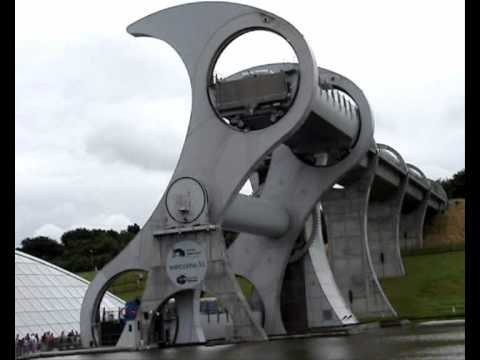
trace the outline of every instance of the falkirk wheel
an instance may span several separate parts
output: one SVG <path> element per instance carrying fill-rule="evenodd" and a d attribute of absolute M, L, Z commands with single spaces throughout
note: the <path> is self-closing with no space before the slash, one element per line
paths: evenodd
<path fill-rule="evenodd" d="M 114 278 L 127 271 L 139 270 L 148 272 L 148 278 L 136 317 L 126 325 L 116 345 L 136 347 L 153 342 L 157 311 L 174 296 L 178 321 L 175 331 L 175 343 L 199 343 L 207 341 L 199 313 L 201 292 L 212 294 L 228 312 L 231 319 L 222 336 L 231 342 L 267 340 L 270 335 L 286 334 L 326 326 L 355 324 L 359 316 L 396 314 L 382 290 L 378 277 L 404 275 L 400 250 L 420 246 L 423 222 L 427 207 L 437 211 L 446 208 L 447 198 L 441 186 L 427 179 L 420 170 L 406 163 L 395 150 L 374 142 L 374 124 L 367 100 L 358 86 L 344 76 L 318 66 L 308 44 L 296 28 L 278 16 L 250 6 L 221 2 L 199 2 L 165 9 L 139 20 L 128 27 L 129 34 L 162 39 L 175 49 L 185 64 L 192 88 L 192 112 L 182 152 L 167 189 L 149 219 L 136 236 L 114 259 L 98 272 L 88 288 L 80 311 L 82 346 L 102 345 L 98 315 L 101 299 Z M 286 40 L 295 52 L 298 63 L 264 64 L 218 80 L 213 74 L 214 66 L 224 48 L 239 35 L 258 29 L 274 32 Z M 254 284 L 254 296 L 246 298 L 237 281 L 237 274 Z M 223 230 L 235 231 L 239 234 L 227 248 Z M 249 196 L 238 193 L 248 179 L 255 191 Z"/>

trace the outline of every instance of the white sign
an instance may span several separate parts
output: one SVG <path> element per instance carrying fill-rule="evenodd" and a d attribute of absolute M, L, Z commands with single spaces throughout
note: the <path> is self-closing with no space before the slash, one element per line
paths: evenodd
<path fill-rule="evenodd" d="M 166 263 L 168 276 L 174 285 L 181 288 L 192 288 L 199 284 L 205 277 L 207 266 L 206 256 L 202 247 L 195 242 L 191 241 L 180 241 L 175 244 L 168 254 Z"/>

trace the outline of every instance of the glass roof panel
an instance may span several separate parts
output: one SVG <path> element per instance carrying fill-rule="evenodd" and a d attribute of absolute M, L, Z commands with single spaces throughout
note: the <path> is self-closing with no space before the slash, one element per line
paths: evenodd
<path fill-rule="evenodd" d="M 40 336 L 46 331 L 52 331 L 58 335 L 64 330 L 66 334 L 72 329 L 79 331 L 80 310 L 82 301 L 88 285 L 69 273 L 43 261 L 15 250 L 15 332 L 21 335 L 28 333 L 35 332 Z M 124 302 L 107 293 L 101 305 L 114 310 L 124 306 Z"/>

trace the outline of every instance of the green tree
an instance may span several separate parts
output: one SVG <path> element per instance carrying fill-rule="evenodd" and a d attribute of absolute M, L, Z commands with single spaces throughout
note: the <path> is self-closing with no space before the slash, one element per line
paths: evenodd
<path fill-rule="evenodd" d="M 452 178 L 448 178 L 439 181 L 445 190 L 449 198 L 465 198 L 466 196 L 465 168 L 452 175 Z"/>
<path fill-rule="evenodd" d="M 25 239 L 21 242 L 21 246 L 16 249 L 21 251 L 44 260 L 51 262 L 57 259 L 62 256 L 65 250 L 64 246 L 56 241 L 48 237 L 42 236 L 30 238 Z"/>
<path fill-rule="evenodd" d="M 72 272 L 78 272 L 91 271 L 95 268 L 100 269 L 113 259 L 118 253 L 124 249 L 140 230 L 140 228 L 136 223 L 127 227 L 127 229 L 119 232 L 114 230 L 93 229 L 79 228 L 65 232 L 61 238 L 61 244 L 55 241 L 44 237 L 33 238 L 33 239 L 28 238 L 23 241 L 20 250 L 53 263 Z"/>
<path fill-rule="evenodd" d="M 140 230 L 140 226 L 138 224 L 134 223 L 133 225 L 129 225 L 127 228 L 127 232 L 134 234 L 137 234 Z"/>

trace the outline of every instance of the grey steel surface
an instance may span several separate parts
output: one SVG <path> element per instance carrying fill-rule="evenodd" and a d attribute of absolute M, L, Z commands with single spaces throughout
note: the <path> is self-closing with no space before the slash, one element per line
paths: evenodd
<path fill-rule="evenodd" d="M 178 164 L 172 177 L 171 184 L 179 179 L 192 177 L 200 184 L 207 195 L 208 202 L 202 213 L 194 220 L 193 224 L 218 224 L 221 220 L 223 211 L 231 202 L 255 165 L 287 136 L 301 126 L 309 113 L 315 94 L 317 71 L 314 58 L 307 44 L 299 32 L 283 19 L 259 9 L 241 5 L 217 2 L 187 4 L 170 8 L 150 15 L 129 26 L 128 31 L 135 36 L 147 36 L 166 41 L 177 51 L 184 62 L 188 71 L 192 89 L 192 113 L 186 138 Z M 298 58 L 301 78 L 296 99 L 280 123 L 262 130 L 260 142 L 258 133 L 245 134 L 233 131 L 219 120 L 209 101 L 207 91 L 213 61 L 232 37 L 250 28 L 264 28 L 275 32 L 288 39 Z M 149 278 L 142 300 L 140 315 L 156 310 L 165 300 L 178 291 L 165 274 L 165 256 L 176 241 L 176 237 L 157 239 L 152 234 L 161 229 L 180 227 L 179 223 L 167 213 L 164 196 L 150 218 L 129 246 L 99 272 L 87 292 L 82 308 L 81 318 L 82 328 L 82 343 L 86 346 L 95 340 L 94 327 L 95 313 L 99 299 L 113 277 L 132 268 L 149 271 Z M 222 300 L 230 311 L 234 320 L 233 339 L 265 339 L 265 333 L 255 320 L 225 258 L 224 240 L 219 232 L 197 234 L 191 238 L 201 244 L 208 255 L 208 273 L 202 286 Z M 151 320 L 139 316 L 143 328 L 151 328 Z"/>
<path fill-rule="evenodd" d="M 224 210 L 232 201 L 256 164 L 270 151 L 301 126 L 310 112 L 316 92 L 317 69 L 311 51 L 300 33 L 291 25 L 277 16 L 255 8 L 241 5 L 217 2 L 187 4 L 167 9 L 146 17 L 129 26 L 128 30 L 132 35 L 154 37 L 167 42 L 177 51 L 184 62 L 188 71 L 192 88 L 192 114 L 184 146 L 170 184 L 190 177 L 199 183 L 208 200 L 202 211 L 190 220 L 192 225 L 220 224 Z M 295 101 L 279 123 L 262 130 L 261 134 L 234 132 L 219 120 L 208 98 L 207 90 L 214 61 L 232 37 L 252 28 L 261 28 L 273 31 L 287 39 L 297 55 L 301 80 Z M 152 325 L 152 318 L 145 315 L 153 312 L 170 297 L 179 291 L 166 275 L 165 266 L 165 257 L 177 240 L 176 236 L 157 238 L 153 235 L 162 229 L 181 227 L 181 223 L 167 211 L 165 195 L 145 225 L 128 246 L 98 273 L 88 290 L 82 306 L 81 318 L 82 342 L 85 347 L 96 341 L 94 322 L 99 299 L 114 277 L 123 272 L 133 269 L 147 270 L 149 274 L 138 317 L 143 331 L 143 339 L 148 342 L 147 335 Z M 237 283 L 226 259 L 224 240 L 220 232 L 215 231 L 208 233 L 203 232 L 187 235 L 203 248 L 208 258 L 208 272 L 200 287 L 216 295 L 230 311 L 234 322 L 232 340 L 265 339 L 265 332 L 255 320 Z M 189 210 L 182 198 L 178 210 Z M 197 342 L 199 337 L 193 334 L 189 342 Z"/>
<path fill-rule="evenodd" d="M 265 329 L 268 334 L 284 334 L 286 330 L 282 320 L 281 301 L 281 292 L 286 268 L 290 260 L 292 250 L 298 237 L 303 230 L 306 219 L 315 207 L 322 195 L 326 191 L 342 176 L 356 165 L 368 150 L 373 140 L 373 122 L 368 102 L 359 88 L 346 78 L 335 73 L 333 77 L 336 85 L 350 95 L 356 101 L 361 122 L 358 140 L 346 158 L 328 167 L 314 167 L 303 162 L 286 146 L 280 146 L 273 152 L 268 173 L 260 195 L 264 199 L 281 203 L 290 215 L 291 224 L 289 230 L 283 237 L 276 239 L 255 235 L 241 234 L 228 250 L 229 256 L 234 272 L 250 280 L 256 287 L 264 303 L 265 311 Z M 307 321 L 312 322 L 323 315 L 318 313 L 310 313 L 311 318 Z M 290 311 L 299 311 L 302 306 L 291 306 Z M 324 69 L 319 69 L 320 73 L 333 73 Z M 303 301 L 301 296 L 298 301 Z"/>

